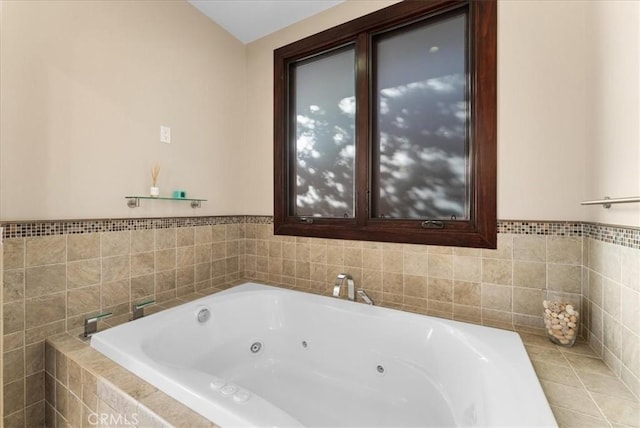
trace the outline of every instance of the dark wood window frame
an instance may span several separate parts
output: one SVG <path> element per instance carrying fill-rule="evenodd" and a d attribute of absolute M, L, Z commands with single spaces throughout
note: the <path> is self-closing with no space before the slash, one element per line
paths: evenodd
<path fill-rule="evenodd" d="M 496 248 L 497 234 L 496 200 L 497 130 L 497 0 L 421 0 L 402 2 L 274 50 L 274 234 L 281 235 L 469 247 Z M 371 160 L 372 156 L 371 129 L 372 94 L 371 87 L 371 44 L 374 35 L 431 17 L 435 17 L 460 8 L 467 8 L 468 22 L 470 106 L 472 117 L 470 127 L 470 190 L 471 208 L 469 221 L 445 221 L 427 224 L 426 219 L 402 219 L 370 218 Z M 288 185 L 291 179 L 290 156 L 295 156 L 295 141 L 288 141 L 290 124 L 289 69 L 295 62 L 347 44 L 356 43 L 356 172 L 356 213 L 353 219 L 325 218 L 321 217 L 301 218 L 292 215 L 291 204 L 296 204 Z"/>

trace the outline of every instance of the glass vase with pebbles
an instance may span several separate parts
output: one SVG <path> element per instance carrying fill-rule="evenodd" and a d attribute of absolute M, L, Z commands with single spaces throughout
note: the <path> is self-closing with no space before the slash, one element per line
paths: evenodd
<path fill-rule="evenodd" d="M 568 347 L 573 346 L 577 337 L 579 325 L 579 313 L 575 310 L 573 305 L 569 303 L 556 301 L 544 300 L 543 305 L 544 309 L 543 316 L 547 337 L 555 344 Z"/>

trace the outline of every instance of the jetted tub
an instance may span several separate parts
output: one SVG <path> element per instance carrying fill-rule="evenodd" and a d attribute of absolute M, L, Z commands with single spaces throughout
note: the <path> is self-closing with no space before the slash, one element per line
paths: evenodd
<path fill-rule="evenodd" d="M 519 336 L 513 332 L 441 319 L 252 283 L 248 283 L 96 334 L 91 339 L 91 346 L 166 393 L 222 427 L 247 426 L 283 427 L 392 426 L 482 427 L 557 426 Z"/>

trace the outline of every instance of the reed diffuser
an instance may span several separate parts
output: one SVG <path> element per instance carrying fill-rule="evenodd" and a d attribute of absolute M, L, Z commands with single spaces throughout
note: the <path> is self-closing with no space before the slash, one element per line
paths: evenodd
<path fill-rule="evenodd" d="M 150 196 L 154 197 L 158 197 L 159 195 L 159 189 L 157 186 L 157 181 L 159 174 L 160 170 L 160 166 L 157 162 L 152 166 L 151 171 L 152 185 L 150 188 Z"/>

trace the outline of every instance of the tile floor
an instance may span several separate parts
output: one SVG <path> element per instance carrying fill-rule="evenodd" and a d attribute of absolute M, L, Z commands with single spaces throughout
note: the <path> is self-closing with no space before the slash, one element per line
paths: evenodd
<path fill-rule="evenodd" d="M 577 343 L 571 348 L 560 347 L 553 344 L 545 337 L 526 333 L 520 333 L 524 343 L 560 428 L 608 427 L 612 428 L 633 427 L 640 427 L 640 402 L 593 351 L 584 343 Z"/>

